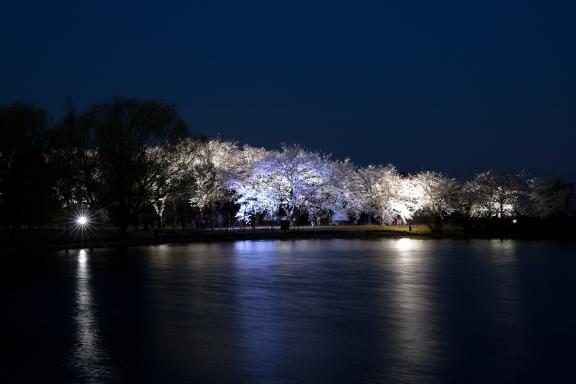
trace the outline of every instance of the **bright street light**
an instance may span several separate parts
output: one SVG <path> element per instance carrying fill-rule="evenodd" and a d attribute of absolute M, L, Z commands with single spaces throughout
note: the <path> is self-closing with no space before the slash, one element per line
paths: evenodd
<path fill-rule="evenodd" d="M 85 216 L 79 216 L 76 221 L 77 224 L 81 226 L 83 226 L 87 224 L 88 222 L 88 218 Z"/>

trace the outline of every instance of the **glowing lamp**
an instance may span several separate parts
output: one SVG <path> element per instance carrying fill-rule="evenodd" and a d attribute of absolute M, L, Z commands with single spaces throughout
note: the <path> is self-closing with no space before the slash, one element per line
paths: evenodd
<path fill-rule="evenodd" d="M 76 221 L 78 225 L 83 226 L 87 224 L 88 222 L 88 220 L 86 216 L 79 216 Z"/>

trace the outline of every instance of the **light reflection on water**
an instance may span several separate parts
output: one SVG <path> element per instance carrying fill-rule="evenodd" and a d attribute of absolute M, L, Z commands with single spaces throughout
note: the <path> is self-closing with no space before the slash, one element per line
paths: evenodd
<path fill-rule="evenodd" d="M 47 290 L 47 297 L 73 285 L 74 294 L 52 302 L 49 310 L 71 315 L 54 333 L 62 336 L 62 357 L 76 382 L 103 382 L 126 381 L 144 383 L 442 383 L 529 382 L 533 378 L 545 379 L 547 375 L 560 375 L 576 363 L 571 346 L 576 344 L 576 314 L 568 304 L 576 300 L 571 280 L 576 264 L 571 246 L 560 243 L 476 240 L 470 241 L 403 239 L 376 240 L 334 240 L 260 241 L 144 247 L 78 252 L 66 265 L 58 291 L 32 278 L 30 283 Z M 19 292 L 17 283 L 0 292 L 1 299 L 10 300 L 9 292 Z M 20 258 L 16 268 L 30 268 Z M 37 326 L 32 320 L 18 329 Z M 8 345 L 20 344 L 16 336 Z"/>
<path fill-rule="evenodd" d="M 265 383 L 274 381 L 278 377 L 286 376 L 282 369 L 283 365 L 288 364 L 296 358 L 286 345 L 286 337 L 291 332 L 284 327 L 286 319 L 292 317 L 293 313 L 290 307 L 293 303 L 288 301 L 286 295 L 287 288 L 285 277 L 291 273 L 286 263 L 286 255 L 290 253 L 292 246 L 298 246 L 296 242 L 242 241 L 234 244 L 234 251 L 233 259 L 235 270 L 234 276 L 235 288 L 234 294 L 237 305 L 235 313 L 240 330 L 240 342 L 243 347 L 243 369 L 247 371 L 254 383 Z"/>
<path fill-rule="evenodd" d="M 396 309 L 396 320 L 394 324 L 394 342 L 400 362 L 392 365 L 393 375 L 411 383 L 418 382 L 430 367 L 434 366 L 440 349 L 435 336 L 434 309 L 432 304 L 429 277 L 432 258 L 426 252 L 426 242 L 421 240 L 415 240 L 408 238 L 402 238 L 382 245 L 387 246 L 385 255 L 387 256 L 391 271 L 392 300 Z M 389 244 L 394 251 L 390 253 Z"/>
<path fill-rule="evenodd" d="M 70 356 L 71 364 L 79 374 L 83 382 L 90 383 L 110 382 L 116 380 L 107 355 L 101 343 L 99 325 L 96 318 L 95 309 L 96 305 L 93 300 L 91 282 L 89 256 L 86 250 L 83 249 L 78 252 L 77 260 L 76 279 L 76 306 L 74 320 L 76 329 L 75 340 L 71 357 Z"/>

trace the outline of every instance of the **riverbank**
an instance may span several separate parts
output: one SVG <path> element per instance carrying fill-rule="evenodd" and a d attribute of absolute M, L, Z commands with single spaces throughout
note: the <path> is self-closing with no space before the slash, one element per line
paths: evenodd
<path fill-rule="evenodd" d="M 358 225 L 356 226 L 333 226 L 297 227 L 285 232 L 281 231 L 278 227 L 265 227 L 237 229 L 217 229 L 201 231 L 166 231 L 156 234 L 151 231 L 133 231 L 122 237 L 112 229 L 91 233 L 82 239 L 54 230 L 48 230 L 26 233 L 21 233 L 10 238 L 4 234 L 0 239 L 0 254 L 34 251 L 52 251 L 87 248 L 105 248 L 184 243 L 254 240 L 273 240 L 328 239 L 335 238 L 358 239 L 393 238 L 403 237 L 426 238 L 456 238 L 460 239 L 483 238 L 514 238 L 523 239 L 554 238 L 575 240 L 574 236 L 566 236 L 565 232 L 556 236 L 537 236 L 533 234 L 508 232 L 499 234 L 491 232 L 483 232 L 467 233 L 458 228 L 446 227 L 441 234 L 433 233 L 427 225 L 400 226 Z"/>
<path fill-rule="evenodd" d="M 155 234 L 151 231 L 131 231 L 125 236 L 120 236 L 115 230 L 107 230 L 90 233 L 82 239 L 77 236 L 63 234 L 62 231 L 52 230 L 47 230 L 25 233 L 20 233 L 11 238 L 5 235 L 0 240 L 0 254 L 26 251 L 45 250 L 50 251 L 59 250 L 89 248 L 101 248 L 178 243 L 211 242 L 249 240 L 277 240 L 327 238 L 365 238 L 431 235 L 423 226 L 413 227 L 411 232 L 409 227 L 390 229 L 380 226 L 322 226 L 318 227 L 297 227 L 285 232 L 276 227 L 266 227 L 235 229 L 220 228 L 211 230 L 197 231 L 176 231 L 168 230 Z"/>

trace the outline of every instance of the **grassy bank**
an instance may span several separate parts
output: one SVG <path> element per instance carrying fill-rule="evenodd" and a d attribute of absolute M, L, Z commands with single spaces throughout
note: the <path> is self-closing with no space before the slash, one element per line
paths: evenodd
<path fill-rule="evenodd" d="M 8 253 L 38 250 L 53 250 L 87 248 L 115 247 L 172 243 L 201 242 L 252 240 L 335 238 L 369 238 L 407 236 L 421 236 L 430 235 L 430 231 L 423 226 L 414 226 L 410 232 L 408 227 L 388 227 L 375 225 L 373 226 L 337 226 L 297 227 L 285 232 L 281 231 L 278 227 L 265 227 L 237 229 L 219 229 L 199 231 L 178 231 L 168 230 L 155 234 L 151 231 L 132 231 L 122 237 L 112 229 L 96 231 L 86 235 L 82 240 L 78 234 L 74 235 L 65 233 L 61 230 L 49 229 L 18 233 L 11 236 L 4 234 L 0 236 L 0 253 Z"/>
<path fill-rule="evenodd" d="M 178 243 L 231 241 L 244 240 L 268 240 L 354 238 L 361 239 L 408 237 L 427 238 L 541 238 L 532 234 L 484 232 L 466 232 L 462 228 L 446 225 L 441 234 L 433 233 L 427 225 L 400 226 L 358 225 L 356 226 L 334 226 L 296 227 L 286 232 L 281 231 L 278 227 L 265 227 L 237 229 L 219 229 L 200 231 L 174 231 L 168 230 L 155 234 L 151 231 L 133 231 L 122 237 L 112 228 L 96 231 L 81 239 L 78 235 L 74 236 L 61 230 L 52 229 L 18 233 L 12 236 L 4 234 L 0 235 L 0 254 L 45 250 L 55 250 L 89 248 L 116 247 Z M 559 236 L 563 238 L 575 239 L 573 237 Z M 541 236 L 546 239 L 555 236 Z"/>

